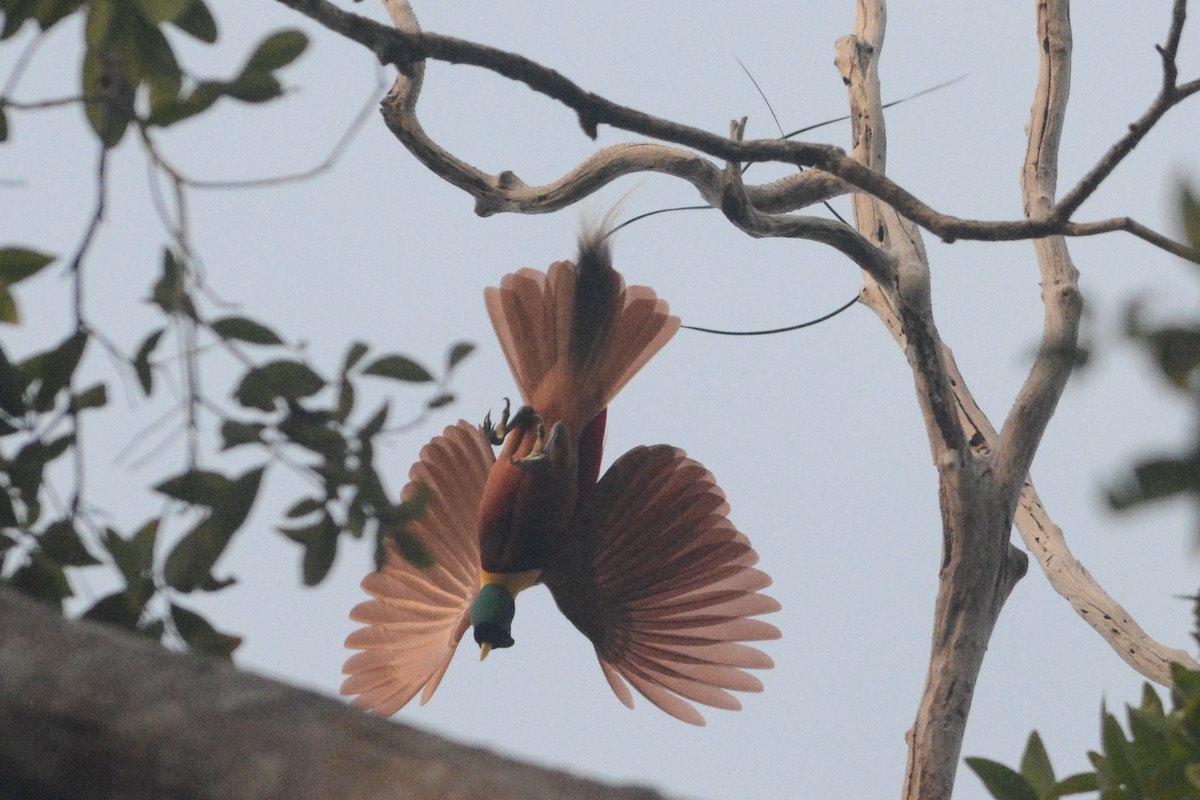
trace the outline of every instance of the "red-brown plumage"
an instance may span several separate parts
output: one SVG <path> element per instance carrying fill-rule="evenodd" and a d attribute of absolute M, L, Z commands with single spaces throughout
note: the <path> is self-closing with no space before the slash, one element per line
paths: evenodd
<path fill-rule="evenodd" d="M 410 530 L 428 545 L 437 565 L 431 571 L 416 569 L 390 547 L 384 569 L 367 577 L 362 585 L 375 598 L 356 607 L 351 616 L 368 626 L 351 635 L 346 644 L 362 651 L 348 660 L 342 693 L 360 695 L 355 703 L 390 715 L 423 687 L 422 703 L 432 695 L 460 638 L 472 622 L 480 581 L 524 572 L 512 586 L 528 585 L 529 573 L 546 583 L 562 613 L 593 643 L 603 674 L 620 701 L 632 707 L 630 686 L 666 712 L 690 724 L 705 724 L 691 702 L 727 709 L 741 707 L 732 691 L 761 692 L 762 684 L 746 670 L 771 668 L 771 658 L 746 643 L 779 637 L 777 628 L 753 617 L 778 610 L 777 602 L 760 593 L 771 581 L 754 567 L 758 555 L 728 518 L 729 505 L 710 472 L 679 450 L 666 445 L 634 448 L 599 477 L 609 401 L 675 333 L 680 323 L 648 287 L 628 286 L 612 268 L 602 228 L 581 236 L 578 265 L 558 261 L 545 273 L 523 268 L 484 293 L 488 310 L 526 407 L 510 420 L 499 456 L 495 458 L 482 431 L 460 421 L 424 448 L 403 495 L 411 498 L 421 483 L 430 495 L 427 512 Z M 540 425 L 546 437 L 543 457 L 533 458 Z M 481 630 L 494 623 L 481 614 L 475 638 L 482 643 Z M 513 644 L 505 627 L 503 643 L 487 642 L 500 648 Z"/>
<path fill-rule="evenodd" d="M 580 439 L 578 462 L 578 488 L 576 506 L 577 510 L 588 506 L 599 478 L 606 430 L 607 409 L 603 409 L 585 429 Z"/>
<path fill-rule="evenodd" d="M 526 269 L 503 278 L 500 289 L 485 290 L 486 303 L 523 399 L 550 439 L 544 461 L 521 463 L 531 451 L 537 430 L 527 415 L 508 435 L 485 488 L 479 530 L 485 570 L 494 573 L 513 573 L 543 568 L 564 536 L 582 501 L 590 497 L 599 475 L 608 402 L 642 365 L 665 344 L 678 328 L 678 319 L 669 315 L 666 304 L 645 287 L 628 287 L 613 267 L 605 230 L 597 228 L 581 235 L 577 264 L 556 261 L 546 275 Z"/>
<path fill-rule="evenodd" d="M 547 451 L 545 460 L 529 464 L 518 463 L 520 459 L 528 457 L 537 437 L 536 425 L 527 425 L 511 431 L 505 440 L 499 455 L 488 476 L 480 508 L 478 527 L 483 570 L 499 574 L 515 573 L 543 568 L 553 548 L 561 539 L 575 511 L 579 471 L 576 464 L 576 445 L 567 437 Z"/>

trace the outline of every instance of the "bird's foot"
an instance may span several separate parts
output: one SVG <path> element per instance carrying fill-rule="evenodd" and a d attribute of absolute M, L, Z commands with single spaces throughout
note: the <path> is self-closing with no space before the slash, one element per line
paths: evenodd
<path fill-rule="evenodd" d="M 540 415 L 537 419 L 537 432 L 533 447 L 527 455 L 518 459 L 514 459 L 513 463 L 519 466 L 529 467 L 548 461 L 552 452 L 557 447 L 563 426 L 561 421 L 556 422 L 552 427 L 548 438 L 545 432 L 545 424 Z"/>
<path fill-rule="evenodd" d="M 481 427 L 483 433 L 486 439 L 493 445 L 498 446 L 502 444 L 508 432 L 508 425 L 510 417 L 510 402 L 509 398 L 504 398 L 504 405 L 499 424 L 492 424 L 490 409 L 486 414 Z"/>

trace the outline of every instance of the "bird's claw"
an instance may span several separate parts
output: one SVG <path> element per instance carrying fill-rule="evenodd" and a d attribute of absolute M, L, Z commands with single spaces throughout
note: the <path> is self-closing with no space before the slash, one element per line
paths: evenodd
<path fill-rule="evenodd" d="M 537 431 L 533 447 L 527 455 L 518 459 L 514 459 L 513 463 L 519 466 L 533 466 L 548 460 L 551 453 L 557 445 L 559 435 L 562 428 L 562 422 L 556 422 L 551 430 L 548 438 L 545 432 L 545 424 L 540 415 L 537 419 Z"/>
<path fill-rule="evenodd" d="M 501 418 L 498 424 L 492 424 L 490 409 L 486 414 L 481 427 L 485 438 L 493 445 L 498 446 L 502 444 L 509 430 L 508 425 L 510 417 L 510 402 L 509 398 L 504 398 L 504 407 L 501 413 Z"/>

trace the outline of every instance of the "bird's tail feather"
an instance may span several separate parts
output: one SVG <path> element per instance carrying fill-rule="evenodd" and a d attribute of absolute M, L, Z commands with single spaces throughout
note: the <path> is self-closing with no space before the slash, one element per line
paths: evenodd
<path fill-rule="evenodd" d="M 546 273 L 526 268 L 504 277 L 499 288 L 488 288 L 484 293 L 488 311 L 524 401 L 543 413 L 581 427 L 591 421 L 679 328 L 679 319 L 670 314 L 666 303 L 646 286 L 628 286 L 612 266 L 611 250 L 607 240 L 611 214 L 602 223 L 585 228 L 579 239 L 579 254 L 575 263 L 555 262 Z"/>

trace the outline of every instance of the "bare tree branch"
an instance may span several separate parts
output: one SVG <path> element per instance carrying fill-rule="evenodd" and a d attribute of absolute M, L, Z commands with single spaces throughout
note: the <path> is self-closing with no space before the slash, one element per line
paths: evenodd
<path fill-rule="evenodd" d="M 575 203 L 622 176 L 644 172 L 659 172 L 691 182 L 710 206 L 719 207 L 722 195 L 721 170 L 712 162 L 693 152 L 654 143 L 627 143 L 601 149 L 558 180 L 535 188 L 527 185 L 512 170 L 491 175 L 449 153 L 426 134 L 415 112 L 423 80 L 423 62 L 415 62 L 401 73 L 382 105 L 383 118 L 391 131 L 418 160 L 433 173 L 476 198 L 476 213 L 484 217 L 499 212 L 546 213 L 556 211 Z M 783 211 L 806 207 L 846 192 L 847 184 L 826 172 L 811 170 L 745 190 L 753 205 L 765 211 Z M 403 0 L 383 0 L 398 30 L 419 35 L 421 31 L 409 4 Z"/>
<path fill-rule="evenodd" d="M 0 589 L 0 795 L 41 800 L 69 797 L 84 800 L 128 800 L 151 797 L 185 800 L 326 800 L 330 798 L 436 800 L 661 800 L 659 793 L 642 787 L 613 787 L 518 762 L 367 715 L 329 699 L 240 672 L 224 662 L 168 652 L 155 642 L 94 623 L 67 621 L 49 608 L 7 589 Z"/>
<path fill-rule="evenodd" d="M 1190 669 L 1200 669 L 1200 664 L 1186 651 L 1167 647 L 1148 635 L 1125 609 L 1110 596 L 1071 552 L 1062 531 L 1049 517 L 1031 483 L 1026 482 L 1019 500 L 1016 523 L 1027 549 L 1038 561 L 1052 587 L 1069 602 L 1078 615 L 1094 629 L 1129 666 L 1148 679 L 1165 686 L 1172 686 L 1170 667 L 1172 663 L 1179 663 Z"/>
<path fill-rule="evenodd" d="M 810 216 L 765 214 L 755 209 L 745 192 L 740 165 L 732 163 L 727 165 L 723 173 L 723 190 L 720 207 L 727 218 L 741 230 L 757 238 L 793 238 L 817 241 L 833 247 L 849 257 L 875 280 L 887 284 L 895 282 L 895 263 L 888 253 L 872 244 L 855 229 L 839 221 Z M 744 133 L 746 118 L 731 123 L 731 137 L 739 141 Z"/>
<path fill-rule="evenodd" d="M 601 123 L 699 151 L 727 163 L 774 161 L 819 169 L 856 189 L 883 200 L 903 216 L 948 242 L 964 239 L 991 241 L 1023 240 L 1051 235 L 1070 235 L 1070 215 L 1096 188 L 1084 182 L 1044 215 L 1020 220 L 971 220 L 940 213 L 879 172 L 863 165 L 834 146 L 777 139 L 735 141 L 697 128 L 665 120 L 613 102 L 581 88 L 561 74 L 514 53 L 442 35 L 390 28 L 340 9 L 325 0 L 276 0 L 374 51 L 380 59 L 410 73 L 424 58 L 477 66 L 522 83 L 574 110 L 585 133 L 594 138 Z M 1122 157 L 1109 155 L 1090 174 L 1106 176 Z M 532 204 L 511 209 L 531 213 L 550 208 L 534 194 Z M 1180 86 L 1171 98 L 1173 106 L 1200 87 Z M 481 214 L 508 209 L 483 203 Z M 1159 112 L 1143 118 L 1150 127 L 1162 116 Z M 829 178 L 797 180 L 822 182 L 822 191 L 830 189 Z M 476 181 L 473 189 L 487 193 L 490 184 Z M 1121 146 L 1131 150 L 1144 131 L 1136 139 Z M 1180 252 L 1200 260 L 1200 256 L 1183 248 Z M 470 167 L 461 161 L 458 166 L 468 175 Z M 390 7 L 404 0 L 386 0 Z M 814 196 L 806 191 L 799 194 L 804 199 Z M 776 206 L 775 211 L 793 210 Z M 746 192 L 754 200 L 754 191 Z"/>
<path fill-rule="evenodd" d="M 935 463 L 947 456 L 961 460 L 967 453 L 967 442 L 955 417 L 956 404 L 941 356 L 942 346 L 932 312 L 928 261 L 918 228 L 892 208 L 865 194 L 857 193 L 852 198 L 859 231 L 887 252 L 896 266 L 891 276 L 870 275 L 876 286 L 867 285 L 866 294 L 883 293 L 899 317 L 922 411 L 925 417 Z M 865 4 L 859 0 L 855 35 L 839 39 L 835 61 L 850 94 L 853 145 L 852 156 L 874 171 L 883 173 L 886 167 L 886 135 L 876 60 L 883 45 L 886 12 L 882 1 Z"/>
<path fill-rule="evenodd" d="M 929 665 L 917 717 L 907 737 L 909 752 L 903 797 L 907 800 L 950 800 L 963 738 L 977 679 L 996 619 L 1014 585 L 1025 573 L 1027 558 L 1009 544 L 1010 514 L 997 496 L 989 459 L 973 453 L 960 419 L 946 352 L 931 315 L 929 262 L 916 226 L 877 199 L 855 194 L 854 205 L 858 229 L 891 253 L 897 264 L 895 285 L 882 285 L 868 277 L 860 296 L 883 320 L 907 354 L 938 473 L 943 543 Z M 878 71 L 886 24 L 884 0 L 858 0 L 854 34 L 838 40 L 836 63 L 849 91 L 855 159 L 882 173 L 886 167 L 886 136 Z"/>
<path fill-rule="evenodd" d="M 1078 287 L 1078 275 L 1063 238 L 1056 236 L 1033 241 L 1040 268 L 1044 312 L 1043 333 L 1036 358 L 1000 432 L 995 455 L 995 467 L 1001 495 L 1013 505 L 1022 490 L 1032 461 L 1075 363 L 1082 303 Z M 1046 0 L 1037 4 L 1037 38 L 1041 42 L 1039 76 L 1031 112 L 1026 159 L 1021 176 L 1025 216 L 1029 217 L 1040 215 L 1053 206 L 1057 183 L 1059 150 L 1070 89 L 1072 38 L 1068 0 Z"/>
<path fill-rule="evenodd" d="M 1161 91 L 1141 117 L 1129 125 L 1127 133 L 1110 148 L 1100 160 L 1057 204 L 1050 207 L 1050 214 L 1064 221 L 1068 220 L 1168 111 L 1194 93 L 1196 89 L 1177 86 L 1178 71 L 1176 57 L 1186 15 L 1186 0 L 1175 0 L 1167 44 L 1157 47 L 1163 62 L 1163 79 Z M 1048 40 L 1042 39 L 1043 58 L 1055 45 Z"/>
<path fill-rule="evenodd" d="M 1124 231 L 1144 240 L 1158 248 L 1189 261 L 1200 264 L 1200 254 L 1193 248 L 1184 243 L 1177 242 L 1164 235 L 1157 232 L 1129 217 L 1119 217 L 1087 223 L 1068 223 L 1064 228 L 1064 234 L 1073 237 L 1091 236 L 1116 231 Z"/>

